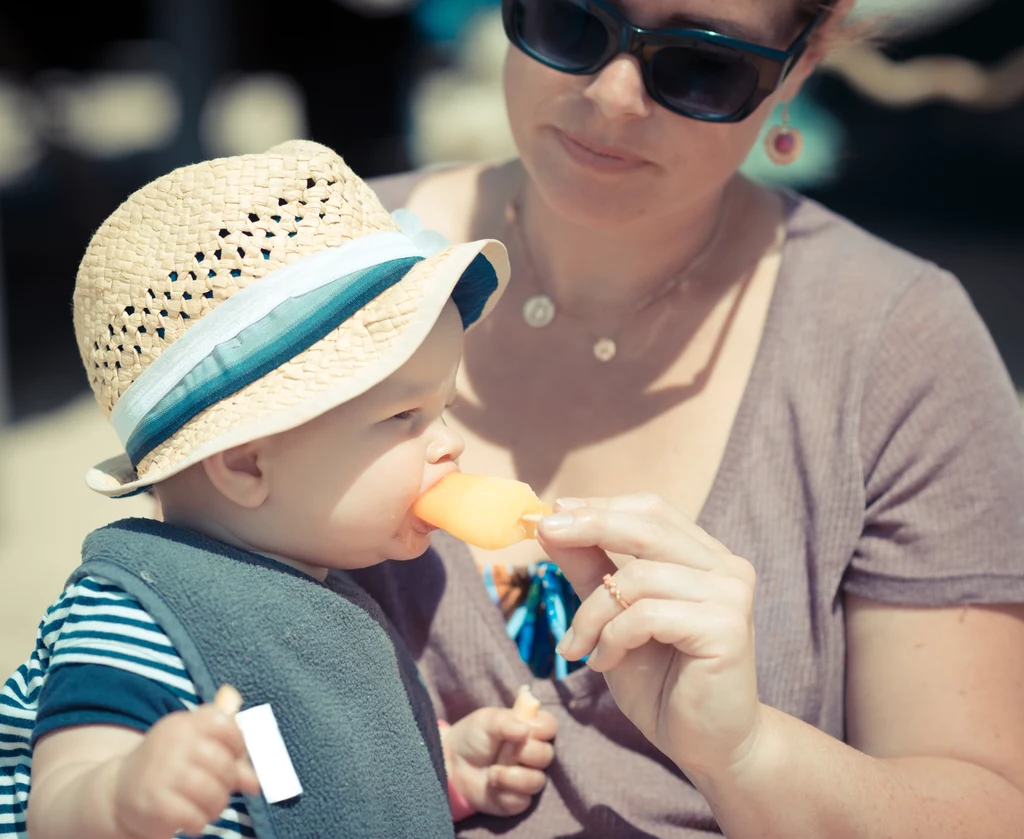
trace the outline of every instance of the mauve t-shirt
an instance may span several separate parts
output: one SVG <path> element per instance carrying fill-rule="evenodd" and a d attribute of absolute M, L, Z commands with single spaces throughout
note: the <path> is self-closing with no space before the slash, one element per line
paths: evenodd
<path fill-rule="evenodd" d="M 844 738 L 844 591 L 885 603 L 927 605 L 1024 602 L 1024 427 L 1015 391 L 990 337 L 960 284 L 948 273 L 873 237 L 810 200 L 789 195 L 787 233 L 779 275 L 759 350 L 714 484 L 698 524 L 757 567 L 755 611 L 758 681 L 761 700 L 840 739 Z M 510 706 L 517 686 L 527 682 L 560 725 L 548 784 L 526 815 L 512 819 L 475 816 L 456 825 L 459 837 L 706 837 L 718 828 L 702 795 L 618 712 L 601 676 L 583 667 L 560 682 L 535 679 L 521 661 L 464 545 L 440 534 L 428 554 L 409 563 L 390 562 L 355 574 L 385 608 L 419 662 L 441 717 L 454 721 L 482 705 Z"/>

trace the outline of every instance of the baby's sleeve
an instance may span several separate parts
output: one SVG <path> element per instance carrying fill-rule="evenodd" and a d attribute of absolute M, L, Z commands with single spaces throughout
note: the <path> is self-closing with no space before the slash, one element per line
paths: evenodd
<path fill-rule="evenodd" d="M 57 729 L 81 725 L 120 725 L 143 732 L 168 713 L 197 706 L 196 690 L 180 657 L 166 634 L 136 600 L 113 584 L 88 576 L 69 587 L 49 612 L 41 630 L 44 648 L 48 651 L 47 676 L 41 689 L 32 742 Z"/>
<path fill-rule="evenodd" d="M 913 605 L 1024 602 L 1024 420 L 1015 390 L 989 333 L 959 283 L 950 275 L 932 268 L 910 286 L 889 315 L 876 347 L 865 387 L 860 437 L 867 505 L 862 534 L 844 580 L 844 591 L 877 601 Z"/>

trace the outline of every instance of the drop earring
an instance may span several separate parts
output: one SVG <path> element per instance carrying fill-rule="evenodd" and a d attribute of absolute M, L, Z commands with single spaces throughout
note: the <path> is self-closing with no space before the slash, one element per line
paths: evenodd
<path fill-rule="evenodd" d="M 801 132 L 797 129 L 789 126 L 789 102 L 784 102 L 782 109 L 781 124 L 771 128 L 765 138 L 765 150 L 770 160 L 778 165 L 785 166 L 794 163 L 801 155 L 803 148 L 803 138 Z"/>

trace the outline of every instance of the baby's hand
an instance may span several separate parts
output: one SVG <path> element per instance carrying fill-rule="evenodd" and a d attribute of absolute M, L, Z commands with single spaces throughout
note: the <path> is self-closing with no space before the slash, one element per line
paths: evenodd
<path fill-rule="evenodd" d="M 206 825 L 217 820 L 235 791 L 258 795 L 259 783 L 248 759 L 241 733 L 232 716 L 211 703 L 192 711 L 175 712 L 163 718 L 149 730 L 139 745 L 122 759 L 114 777 L 114 819 L 120 832 L 138 839 L 166 839 L 178 833 L 200 834 Z"/>
<path fill-rule="evenodd" d="M 442 741 L 448 775 L 454 786 L 478 812 L 502 816 L 517 815 L 528 808 L 534 795 L 541 791 L 546 781 L 545 770 L 553 760 L 554 750 L 550 741 L 556 734 L 557 722 L 549 712 L 540 711 L 532 722 L 517 720 L 510 708 L 488 707 L 477 710 L 450 726 L 442 728 Z M 505 743 L 513 747 L 503 751 L 514 753 L 517 762 L 509 766 L 496 762 Z"/>

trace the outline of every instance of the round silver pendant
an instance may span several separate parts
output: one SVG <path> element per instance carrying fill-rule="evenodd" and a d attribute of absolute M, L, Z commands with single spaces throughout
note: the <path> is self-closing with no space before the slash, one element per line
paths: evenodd
<path fill-rule="evenodd" d="M 617 350 L 615 342 L 610 338 L 600 338 L 593 346 L 593 354 L 598 361 L 607 362 L 611 360 L 615 357 Z"/>
<path fill-rule="evenodd" d="M 548 326 L 554 319 L 556 312 L 556 308 L 552 299 L 545 294 L 538 294 L 530 297 L 524 304 L 522 312 L 524 321 L 531 327 L 540 328 Z"/>

